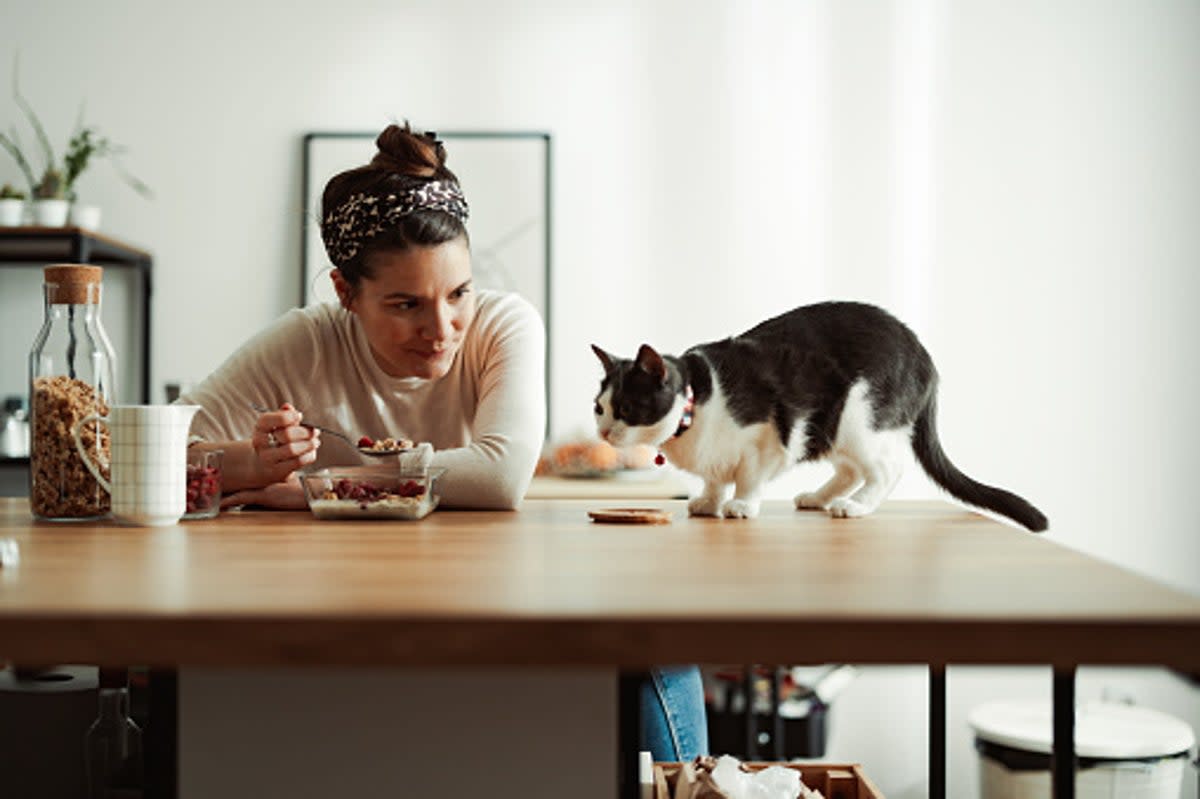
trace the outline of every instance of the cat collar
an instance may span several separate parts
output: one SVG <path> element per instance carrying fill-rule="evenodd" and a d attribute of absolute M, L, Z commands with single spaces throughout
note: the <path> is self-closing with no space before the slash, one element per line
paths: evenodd
<path fill-rule="evenodd" d="M 679 424 L 672 438 L 678 438 L 691 427 L 694 415 L 694 397 L 691 385 L 685 386 L 685 401 Z M 662 466 L 666 463 L 666 459 L 661 451 L 656 454 L 655 461 L 656 465 Z"/>
<path fill-rule="evenodd" d="M 694 415 L 694 395 L 690 384 L 685 386 L 685 401 L 680 421 L 673 437 L 679 437 L 691 427 Z"/>

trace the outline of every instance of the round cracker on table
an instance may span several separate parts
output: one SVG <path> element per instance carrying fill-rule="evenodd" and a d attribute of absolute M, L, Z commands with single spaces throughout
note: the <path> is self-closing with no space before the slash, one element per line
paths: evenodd
<path fill-rule="evenodd" d="M 673 514 L 669 511 L 659 508 L 605 508 L 597 510 L 589 510 L 588 515 L 594 521 L 600 523 L 631 524 L 667 524 L 671 522 Z"/>

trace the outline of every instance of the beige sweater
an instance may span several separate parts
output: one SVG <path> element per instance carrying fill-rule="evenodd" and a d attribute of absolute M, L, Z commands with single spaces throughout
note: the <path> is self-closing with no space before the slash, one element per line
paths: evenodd
<path fill-rule="evenodd" d="M 545 332 L 537 310 L 519 295 L 480 290 L 477 295 L 477 312 L 449 373 L 441 379 L 395 378 L 384 373 L 375 362 L 357 317 L 333 303 L 292 310 L 247 343 L 179 401 L 200 405 L 191 433 L 209 441 L 248 440 L 257 415 L 250 402 L 274 408 L 288 401 L 303 413 L 306 421 L 340 430 L 354 439 L 364 434 L 376 440 L 387 436 L 431 443 L 435 449 L 433 465 L 447 468 L 437 486 L 443 505 L 466 508 L 516 508 L 531 480 L 543 439 L 545 423 Z M 360 463 L 369 460 L 334 436 L 324 436 L 313 468 Z"/>

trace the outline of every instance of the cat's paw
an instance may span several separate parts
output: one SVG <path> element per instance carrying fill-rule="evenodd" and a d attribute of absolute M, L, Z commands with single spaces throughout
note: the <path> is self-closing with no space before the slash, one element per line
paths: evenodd
<path fill-rule="evenodd" d="M 722 515 L 727 518 L 741 518 L 752 519 L 758 516 L 760 507 L 760 503 L 756 501 L 735 498 L 726 502 L 722 509 Z"/>
<path fill-rule="evenodd" d="M 867 515 L 872 509 L 862 503 L 850 498 L 840 498 L 834 500 L 829 504 L 828 509 L 831 516 L 837 518 L 855 518 Z"/>
<path fill-rule="evenodd" d="M 807 492 L 796 495 L 794 498 L 795 509 L 802 510 L 825 510 L 828 506 L 826 502 L 822 496 L 815 492 Z"/>
<path fill-rule="evenodd" d="M 692 499 L 688 502 L 688 512 L 690 516 L 721 516 L 721 499 L 703 495 Z"/>

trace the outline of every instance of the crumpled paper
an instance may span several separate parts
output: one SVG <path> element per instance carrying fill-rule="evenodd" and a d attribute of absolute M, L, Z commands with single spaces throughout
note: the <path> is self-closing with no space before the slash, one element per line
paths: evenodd
<path fill-rule="evenodd" d="M 737 759 L 728 755 L 717 757 L 699 757 L 691 764 L 697 778 L 691 794 L 694 799 L 823 799 L 822 794 L 803 785 L 798 770 L 775 765 L 753 772 Z"/>

